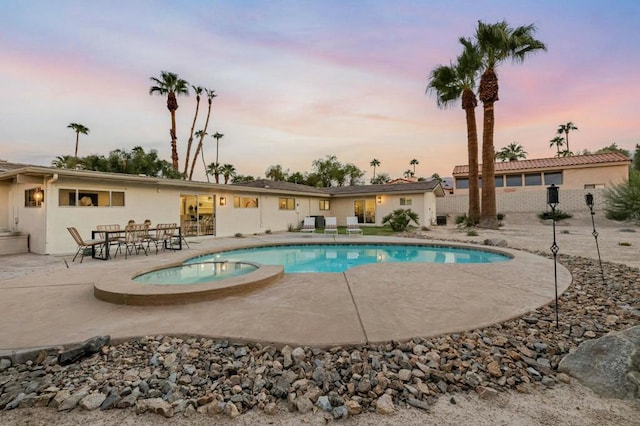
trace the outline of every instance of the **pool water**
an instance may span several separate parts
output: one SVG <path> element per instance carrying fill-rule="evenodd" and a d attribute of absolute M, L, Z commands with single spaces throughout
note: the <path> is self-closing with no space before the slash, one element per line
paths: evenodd
<path fill-rule="evenodd" d="M 272 246 L 234 250 L 201 256 L 191 259 L 185 263 L 209 261 L 218 261 L 253 262 L 268 265 L 283 265 L 286 273 L 314 273 L 343 272 L 353 267 L 366 264 L 396 262 L 449 263 L 484 263 L 499 262 L 509 260 L 509 256 L 487 251 L 440 246 L 396 245 L 373 244 L 359 245 L 338 245 L 320 244 L 318 245 L 294 245 Z"/>
<path fill-rule="evenodd" d="M 204 283 L 242 275 L 255 271 L 258 267 L 250 264 L 244 263 L 204 261 L 201 259 L 196 263 L 190 263 L 179 266 L 153 271 L 134 277 L 133 281 L 146 284 L 163 285 L 170 285 L 179 284 L 183 285 Z"/>

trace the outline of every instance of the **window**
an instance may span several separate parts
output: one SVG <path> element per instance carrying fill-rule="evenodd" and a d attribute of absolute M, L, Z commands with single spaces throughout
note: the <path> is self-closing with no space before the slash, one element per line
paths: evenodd
<path fill-rule="evenodd" d="M 25 190 L 25 207 L 41 207 L 44 200 L 44 191 L 40 188 L 34 188 L 32 189 Z"/>
<path fill-rule="evenodd" d="M 295 199 L 293 198 L 279 198 L 279 209 L 282 210 L 294 210 L 295 208 Z"/>
<path fill-rule="evenodd" d="M 584 189 L 592 189 L 605 188 L 605 184 L 585 184 L 584 187 Z"/>
<path fill-rule="evenodd" d="M 234 199 L 234 208 L 257 208 L 258 206 L 258 198 L 256 197 L 241 197 L 235 196 Z"/>
<path fill-rule="evenodd" d="M 502 175 L 496 175 L 495 178 L 495 187 L 503 187 L 504 185 L 504 176 Z"/>
<path fill-rule="evenodd" d="M 116 206 L 123 207 L 125 204 L 125 197 L 124 192 L 120 191 L 88 190 L 83 189 L 79 190 L 75 189 L 59 189 L 59 206 L 101 207 L 109 207 Z"/>
<path fill-rule="evenodd" d="M 319 203 L 319 210 L 330 210 L 330 201 L 328 200 L 320 200 Z"/>
<path fill-rule="evenodd" d="M 544 177 L 545 185 L 552 185 L 550 184 L 561 185 L 562 183 L 562 173 L 561 171 L 559 172 L 546 172 L 544 173 Z"/>
<path fill-rule="evenodd" d="M 522 186 L 522 175 L 518 174 L 519 175 L 506 175 L 506 185 L 507 187 L 511 187 Z"/>
<path fill-rule="evenodd" d="M 525 186 L 533 186 L 542 185 L 542 177 L 540 173 L 536 173 L 534 174 L 525 174 Z"/>
<path fill-rule="evenodd" d="M 412 198 L 402 198 L 401 196 L 400 201 L 400 205 L 408 205 L 408 206 L 412 205 Z"/>
<path fill-rule="evenodd" d="M 456 189 L 468 189 L 469 187 L 469 179 L 467 178 L 456 178 Z"/>

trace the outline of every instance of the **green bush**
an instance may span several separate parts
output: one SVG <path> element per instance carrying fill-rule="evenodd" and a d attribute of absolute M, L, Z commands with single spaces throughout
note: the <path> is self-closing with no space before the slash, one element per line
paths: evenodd
<path fill-rule="evenodd" d="M 469 236 L 477 236 L 479 235 L 478 232 L 472 229 L 468 231 L 467 231 L 466 235 Z"/>
<path fill-rule="evenodd" d="M 502 221 L 507 216 L 503 213 L 498 213 L 497 216 L 498 221 Z"/>
<path fill-rule="evenodd" d="M 636 171 L 632 170 L 629 175 L 629 179 L 625 182 L 611 187 L 604 191 L 605 205 L 605 215 L 608 219 L 617 220 L 631 220 L 636 222 L 640 222 L 640 173 Z"/>
<path fill-rule="evenodd" d="M 382 222 L 383 225 L 389 225 L 393 231 L 397 232 L 401 232 L 406 230 L 410 223 L 413 222 L 418 225 L 419 218 L 418 214 L 409 209 L 396 209 L 389 214 L 383 217 Z"/>
<path fill-rule="evenodd" d="M 475 225 L 472 221 L 467 215 L 468 214 L 462 214 L 464 215 L 457 216 L 455 219 L 455 224 L 459 226 L 460 227 L 472 227 Z"/>
<path fill-rule="evenodd" d="M 555 215 L 551 213 L 553 212 L 547 211 L 538 214 L 537 216 L 541 219 L 546 220 L 554 219 L 557 221 L 570 218 L 574 216 L 573 215 L 569 213 L 561 211 L 562 210 L 559 209 L 555 210 Z"/>

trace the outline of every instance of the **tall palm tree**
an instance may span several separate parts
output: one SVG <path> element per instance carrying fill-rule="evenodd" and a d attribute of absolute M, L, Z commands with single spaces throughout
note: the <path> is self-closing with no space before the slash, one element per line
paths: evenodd
<path fill-rule="evenodd" d="M 218 163 L 210 163 L 206 170 L 207 175 L 213 175 L 215 178 L 216 183 L 219 183 L 219 177 L 221 173 L 222 175 L 222 167 L 223 166 Z"/>
<path fill-rule="evenodd" d="M 219 149 L 219 138 L 220 140 L 223 136 L 224 138 L 224 134 L 217 132 L 211 136 L 216 139 L 216 163 L 220 162 L 219 161 L 218 159 Z"/>
<path fill-rule="evenodd" d="M 381 163 L 380 162 L 379 160 L 374 158 L 372 161 L 371 159 L 370 166 L 374 167 L 373 168 L 373 178 L 371 179 L 375 179 L 376 175 L 376 167 L 379 167 Z"/>
<path fill-rule="evenodd" d="M 221 171 L 224 177 L 224 183 L 226 184 L 228 183 L 230 178 L 235 175 L 236 170 L 234 166 L 230 164 L 224 164 L 222 167 Z"/>
<path fill-rule="evenodd" d="M 191 86 L 196 96 L 196 107 L 194 117 L 191 128 L 190 132 L 190 136 L 187 145 L 187 150 L 186 154 L 184 170 L 183 174 L 186 178 L 190 158 L 190 154 L 192 146 L 195 126 L 199 110 L 199 104 L 201 99 L 201 95 L 204 89 L 199 86 L 195 86 Z"/>
<path fill-rule="evenodd" d="M 480 80 L 479 93 L 480 100 L 483 104 L 482 174 L 483 180 L 480 226 L 486 228 L 498 229 L 498 224 L 496 208 L 494 149 L 494 105 L 499 99 L 498 77 L 496 73 L 496 67 L 509 58 L 516 63 L 521 63 L 531 54 L 546 49 L 545 44 L 534 38 L 535 28 L 534 24 L 512 28 L 504 21 L 493 24 L 486 24 L 479 20 L 475 35 L 477 48 L 482 60 L 482 75 Z"/>
<path fill-rule="evenodd" d="M 151 77 L 151 81 L 155 84 L 149 90 L 150 95 L 159 94 L 157 95 L 167 96 L 167 108 L 171 115 L 171 125 L 170 134 L 171 138 L 172 166 L 177 173 L 179 170 L 177 144 L 175 112 L 178 108 L 177 96 L 182 95 L 188 95 L 188 83 L 184 80 L 179 78 L 177 74 L 165 71 L 161 71 L 161 78 Z"/>
<path fill-rule="evenodd" d="M 515 142 L 513 142 L 506 146 L 496 153 L 496 159 L 503 161 L 516 161 L 520 159 L 525 159 L 527 154 L 527 153 L 521 145 Z"/>
<path fill-rule="evenodd" d="M 572 122 L 568 122 L 565 124 L 561 124 L 558 126 L 557 135 L 561 135 L 563 134 L 565 135 L 566 143 L 566 151 L 569 153 L 566 155 L 571 155 L 571 152 L 569 146 L 569 132 L 573 130 L 578 130 L 578 128 Z"/>
<path fill-rule="evenodd" d="M 560 149 L 564 144 L 564 138 L 560 136 L 557 136 L 550 140 L 550 144 L 549 147 L 551 147 L 556 146 L 557 150 L 557 155 L 555 156 L 560 157 L 561 155 Z"/>
<path fill-rule="evenodd" d="M 412 159 L 409 164 L 413 166 L 413 170 L 412 175 L 413 177 L 415 174 L 415 166 L 419 164 L 419 161 L 416 159 Z"/>
<path fill-rule="evenodd" d="M 191 170 L 189 177 L 189 180 L 192 180 L 192 176 L 195 165 L 196 160 L 197 162 L 198 155 L 202 154 L 201 156 L 203 162 L 205 166 L 205 173 L 206 171 L 206 163 L 204 163 L 204 158 L 202 146 L 202 142 L 201 141 L 198 145 L 198 146 L 194 155 Z M 202 141 L 207 134 L 203 129 L 202 129 L 195 132 L 194 135 Z M 208 178 L 209 174 L 206 174 L 207 178 L 207 181 L 209 181 Z"/>
<path fill-rule="evenodd" d="M 78 163 L 77 157 L 73 157 L 69 155 L 65 155 L 63 156 L 57 156 L 51 163 L 53 167 L 58 168 L 70 169 L 74 169 Z"/>
<path fill-rule="evenodd" d="M 433 93 L 436 97 L 438 107 L 443 108 L 453 106 L 456 101 L 461 100 L 461 104 L 466 116 L 469 175 L 469 188 L 468 217 L 473 226 L 479 222 L 480 214 L 480 203 L 478 169 L 478 141 L 475 111 L 477 104 L 477 98 L 474 92 L 481 64 L 479 55 L 473 44 L 464 39 L 460 39 L 464 49 L 462 54 L 457 58 L 457 62 L 448 66 L 442 65 L 437 66 L 431 73 L 427 91 Z"/>
<path fill-rule="evenodd" d="M 213 99 L 217 96 L 214 90 L 204 89 L 207 96 L 208 105 L 208 109 L 207 116 L 205 124 L 203 131 L 200 135 L 200 139 L 192 162 L 191 169 L 189 175 L 189 180 L 192 180 L 192 178 L 197 158 L 199 154 L 202 149 L 204 137 L 205 137 L 207 130 L 211 112 Z"/>
<path fill-rule="evenodd" d="M 66 127 L 68 128 L 72 128 L 76 133 L 76 138 L 74 156 L 77 161 L 78 154 L 79 134 L 81 133 L 85 135 L 86 135 L 90 132 L 89 128 L 88 128 L 81 124 L 77 123 L 71 123 Z"/>

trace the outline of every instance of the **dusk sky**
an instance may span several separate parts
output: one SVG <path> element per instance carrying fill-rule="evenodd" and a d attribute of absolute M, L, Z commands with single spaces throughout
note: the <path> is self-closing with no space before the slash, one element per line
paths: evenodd
<path fill-rule="evenodd" d="M 159 77 L 162 70 L 174 72 L 190 83 L 217 91 L 208 133 L 221 132 L 219 162 L 233 164 L 239 174 L 261 177 L 269 166 L 279 164 L 288 171 L 311 172 L 312 161 L 333 154 L 343 163 L 352 163 L 366 172 L 366 182 L 372 177 L 371 159 L 378 158 L 382 165 L 376 170 L 399 178 L 417 158 L 416 176 L 450 176 L 454 166 L 467 163 L 465 115 L 459 104 L 447 110 L 437 109 L 435 98 L 425 93 L 430 71 L 439 64 L 448 64 L 461 52 L 458 37 L 473 35 L 479 19 L 490 24 L 504 19 L 512 26 L 536 24 L 536 37 L 547 45 L 548 51 L 531 56 L 524 64 L 505 63 L 498 68 L 500 99 L 496 104 L 495 149 L 513 142 L 521 144 L 530 158 L 553 157 L 555 149 L 548 146 L 559 124 L 571 121 L 580 129 L 569 134 L 571 151 L 595 150 L 613 143 L 632 151 L 640 140 L 640 4 L 637 0 L 435 1 L 302 1 L 135 1 L 37 1 L 1 0 L 0 9 L 0 159 L 47 166 L 59 155 L 73 155 L 76 134 L 66 126 L 73 121 L 89 127 L 90 133 L 80 137 L 79 156 L 139 146 L 158 150 L 160 156 L 170 162 L 170 117 L 164 97 L 149 95 L 150 77 Z M 195 95 L 178 98 L 177 132 L 181 170 L 195 105 Z M 215 138 L 206 137 L 205 162 L 215 162 Z M 203 98 L 197 130 L 204 127 L 207 97 Z M 481 138 L 482 104 L 475 110 Z M 201 164 L 194 177 L 205 180 Z"/>

